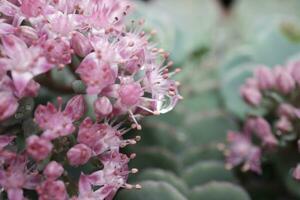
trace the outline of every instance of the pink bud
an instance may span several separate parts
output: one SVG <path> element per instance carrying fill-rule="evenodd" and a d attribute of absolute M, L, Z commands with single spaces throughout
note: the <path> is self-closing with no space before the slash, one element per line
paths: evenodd
<path fill-rule="evenodd" d="M 300 180 L 300 164 L 298 164 L 296 168 L 295 168 L 293 172 L 293 176 L 296 180 Z"/>
<path fill-rule="evenodd" d="M 35 160 L 40 161 L 46 158 L 52 150 L 53 146 L 51 142 L 43 138 L 41 138 L 35 135 L 33 135 L 26 139 L 27 149 L 27 153 L 32 156 Z"/>
<path fill-rule="evenodd" d="M 141 96 L 143 96 L 143 91 L 140 85 L 141 84 L 136 83 L 133 83 L 129 84 L 121 85 L 120 89 L 119 90 L 119 96 L 122 104 L 129 107 L 138 104 L 139 101 Z"/>
<path fill-rule="evenodd" d="M 113 109 L 112 105 L 110 101 L 107 97 L 103 96 L 105 97 L 98 98 L 94 103 L 94 110 L 97 116 L 100 117 L 109 115 L 112 111 Z"/>
<path fill-rule="evenodd" d="M 288 132 L 292 131 L 293 128 L 291 122 L 287 119 L 289 118 L 283 117 L 281 117 L 279 121 L 276 122 L 276 128 L 280 130 L 282 132 Z"/>
<path fill-rule="evenodd" d="M 82 95 L 79 95 L 75 96 L 71 99 L 68 102 L 65 109 L 64 114 L 65 114 L 71 118 L 71 119 L 76 120 L 80 119 L 83 114 L 84 114 L 85 110 L 86 110 L 85 105 L 84 99 Z"/>
<path fill-rule="evenodd" d="M 91 52 L 93 48 L 89 40 L 82 34 L 78 32 L 75 32 L 72 37 L 71 42 L 71 46 L 76 54 L 81 57 L 85 57 L 87 55 Z"/>
<path fill-rule="evenodd" d="M 82 165 L 86 163 L 91 158 L 92 154 L 92 150 L 87 146 L 83 144 L 78 144 L 74 146 L 67 152 L 67 157 L 69 161 L 70 165 L 75 166 Z"/>
<path fill-rule="evenodd" d="M 34 41 L 39 39 L 39 37 L 36 30 L 33 28 L 29 26 L 20 26 L 18 30 L 17 28 L 17 32 L 16 35 L 17 35 L 21 38 L 28 44 L 30 45 Z"/>
<path fill-rule="evenodd" d="M 293 78 L 285 69 L 281 68 L 277 68 L 276 71 L 276 85 L 278 90 L 283 93 L 286 94 L 292 91 L 295 87 L 295 82 Z"/>
<path fill-rule="evenodd" d="M 259 117 L 255 120 L 256 127 L 255 125 L 255 132 L 257 133 L 258 137 L 260 137 L 266 145 L 271 147 L 277 145 L 278 141 L 277 140 L 274 136 L 272 132 L 270 124 L 263 118 Z"/>
<path fill-rule="evenodd" d="M 260 104 L 262 97 L 262 96 L 258 89 L 250 87 L 242 87 L 241 90 L 241 94 L 244 100 L 249 104 L 253 106 L 258 106 Z"/>
<path fill-rule="evenodd" d="M 256 77 L 259 89 L 264 90 L 273 88 L 275 84 L 275 78 L 271 69 L 267 67 L 263 66 L 261 66 L 255 70 L 255 77 Z"/>
<path fill-rule="evenodd" d="M 55 161 L 51 161 L 46 167 L 43 172 L 46 177 L 54 180 L 58 178 L 63 174 L 64 170 L 64 168 L 60 164 Z"/>
<path fill-rule="evenodd" d="M 292 105 L 288 104 L 283 103 L 285 104 L 281 104 L 278 109 L 278 114 L 279 116 L 283 116 L 289 118 L 293 118 L 297 115 L 295 113 L 296 111 L 296 110 Z"/>
<path fill-rule="evenodd" d="M 68 199 L 68 196 L 64 182 L 60 180 L 46 180 L 46 181 L 39 185 L 36 189 L 37 192 L 39 196 L 39 200 L 64 200 Z"/>
<path fill-rule="evenodd" d="M 60 38 L 56 38 L 58 39 L 51 39 L 45 42 L 44 48 L 46 55 L 46 56 L 49 62 L 55 64 L 67 64 L 71 63 L 71 57 L 72 51 L 68 41 L 63 40 Z"/>
<path fill-rule="evenodd" d="M 291 68 L 292 73 L 291 71 L 291 73 L 295 81 L 300 85 L 300 61 L 295 62 L 290 64 Z"/>

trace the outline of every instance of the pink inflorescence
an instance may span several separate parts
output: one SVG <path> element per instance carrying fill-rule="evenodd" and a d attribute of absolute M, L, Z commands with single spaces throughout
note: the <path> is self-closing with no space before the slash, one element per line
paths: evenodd
<path fill-rule="evenodd" d="M 133 22 L 127 27 L 125 21 L 125 17 L 131 9 L 131 4 L 125 0 L 0 0 L 0 123 L 3 127 L 4 133 L 0 133 L 0 185 L 9 200 L 24 200 L 27 190 L 35 191 L 40 200 L 63 200 L 72 199 L 109 200 L 113 198 L 119 188 L 140 188 L 140 185 L 131 185 L 127 183 L 128 175 L 139 170 L 128 168 L 128 163 L 136 154 L 126 155 L 119 150 L 125 146 L 135 144 L 140 140 L 139 136 L 132 139 L 123 139 L 123 135 L 131 129 L 142 129 L 138 119 L 148 115 L 158 115 L 172 110 L 181 97 L 178 92 L 178 83 L 170 78 L 180 70 L 170 71 L 173 63 L 168 60 L 168 53 L 152 44 L 149 40 L 153 33 L 143 32 L 143 21 Z M 61 93 L 66 88 L 52 78 L 54 70 L 59 71 L 67 69 L 73 75 L 74 81 L 83 85 L 85 92 L 72 91 L 73 84 L 67 89 L 69 100 L 64 106 L 65 99 L 57 96 L 57 104 L 36 105 L 32 122 L 35 131 L 23 133 L 10 132 L 12 126 L 21 121 L 15 119 L 19 109 L 23 108 L 22 99 L 39 98 L 41 89 L 55 93 L 56 88 Z M 97 162 L 98 169 L 90 173 L 82 171 L 74 184 L 74 177 L 70 178 L 68 169 L 72 168 L 80 169 L 84 165 L 91 165 Z M 88 106 L 93 109 L 94 115 L 86 116 Z M 18 137 L 23 138 L 24 148 L 19 143 Z M 121 127 L 128 122 L 131 124 L 129 128 Z M 291 86 L 284 86 L 288 91 Z"/>
<path fill-rule="evenodd" d="M 266 66 L 258 66 L 254 71 L 254 76 L 247 79 L 245 83 L 241 88 L 241 95 L 246 103 L 253 108 L 257 109 L 258 112 L 250 113 L 244 124 L 243 130 L 239 133 L 228 132 L 228 141 L 229 145 L 225 152 L 227 159 L 227 166 L 230 168 L 243 164 L 243 170 L 250 170 L 261 173 L 261 157 L 268 153 L 281 150 L 288 145 L 299 150 L 300 144 L 300 140 L 298 132 L 297 124 L 300 118 L 300 110 L 299 105 L 300 97 L 299 93 L 300 81 L 300 61 L 293 61 L 284 66 L 275 66 L 273 69 Z M 294 177 L 300 180 L 300 168 L 299 164 L 294 171 Z"/>

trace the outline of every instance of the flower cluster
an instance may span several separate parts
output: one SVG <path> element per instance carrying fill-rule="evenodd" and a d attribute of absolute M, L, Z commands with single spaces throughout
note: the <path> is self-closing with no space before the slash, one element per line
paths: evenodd
<path fill-rule="evenodd" d="M 228 169 L 243 163 L 243 170 L 250 170 L 261 173 L 261 156 L 265 153 L 273 152 L 288 145 L 293 146 L 299 149 L 300 140 L 299 135 L 299 129 L 297 125 L 300 119 L 300 111 L 299 102 L 300 94 L 299 90 L 300 84 L 300 61 L 288 63 L 286 66 L 275 66 L 273 69 L 265 66 L 258 66 L 254 72 L 254 76 L 247 79 L 245 84 L 241 88 L 241 95 L 246 103 L 254 108 L 255 112 L 250 114 L 245 121 L 243 129 L 240 133 L 228 132 L 228 138 L 229 146 L 226 152 Z M 295 178 L 300 179 L 300 167 L 297 167 L 294 173 Z"/>
<path fill-rule="evenodd" d="M 139 184 L 134 186 L 127 183 L 128 174 L 137 172 L 137 169 L 128 169 L 128 162 L 135 157 L 135 153 L 129 156 L 121 153 L 121 148 L 139 141 L 140 137 L 125 140 L 122 136 L 131 129 L 142 129 L 138 119 L 148 115 L 158 115 L 172 110 L 181 97 L 178 92 L 178 83 L 170 78 L 180 70 L 170 71 L 173 63 L 169 61 L 168 53 L 149 41 L 153 33 L 143 32 L 143 21 L 133 22 L 127 27 L 124 19 L 133 6 L 125 0 L 0 0 L 0 138 L 0 186 L 9 200 L 22 200 L 28 197 L 27 191 L 34 191 L 40 200 L 92 199 L 97 200 L 112 199 L 119 188 L 140 188 Z M 23 120 L 12 123 L 19 108 L 21 100 L 25 98 L 39 98 L 40 90 L 55 92 L 63 87 L 53 79 L 51 70 L 65 70 L 67 67 L 76 82 L 80 82 L 84 87 L 84 92 L 76 95 L 76 90 L 72 91 L 72 84 L 67 97 L 73 96 L 64 106 L 64 98 L 58 97 L 56 107 L 52 102 L 45 105 L 37 105 L 34 112 L 33 125 L 37 130 L 27 133 L 12 131 L 14 126 L 25 127 Z M 85 166 L 96 165 L 97 169 L 89 173 L 81 171 L 81 175 L 76 178 L 69 176 L 73 167 L 80 171 Z M 94 114 L 86 116 L 87 107 L 93 110 Z M 121 128 L 127 122 L 131 123 L 129 128 Z M 24 139 L 24 147 L 18 143 Z"/>

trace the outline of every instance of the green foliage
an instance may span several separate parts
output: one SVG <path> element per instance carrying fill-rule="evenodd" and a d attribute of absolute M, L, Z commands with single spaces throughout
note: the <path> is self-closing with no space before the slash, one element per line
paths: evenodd
<path fill-rule="evenodd" d="M 235 179 L 233 174 L 232 171 L 226 170 L 224 167 L 224 163 L 221 161 L 201 161 L 184 170 L 183 174 L 183 178 L 190 187 L 193 187 L 207 183 L 211 181 L 234 181 Z"/>
<path fill-rule="evenodd" d="M 193 189 L 189 198 L 191 200 L 199 200 L 203 199 L 208 200 L 250 200 L 250 198 L 246 191 L 240 187 L 237 186 L 230 183 L 222 182 L 212 182 L 203 186 L 197 187 Z"/>
<path fill-rule="evenodd" d="M 163 200 L 187 200 L 187 198 L 185 197 L 179 192 L 171 185 L 165 182 L 159 181 L 147 181 L 139 183 L 142 185 L 143 189 L 138 191 L 132 190 L 123 190 L 117 195 L 116 200 Z"/>
<path fill-rule="evenodd" d="M 188 193 L 188 189 L 186 184 L 183 180 L 178 177 L 173 173 L 165 170 L 160 169 L 156 169 L 152 168 L 154 169 L 148 169 L 144 170 L 139 174 L 137 176 L 135 180 L 139 182 L 140 181 L 152 180 L 153 181 L 163 181 L 170 184 L 183 194 L 185 195 Z"/>

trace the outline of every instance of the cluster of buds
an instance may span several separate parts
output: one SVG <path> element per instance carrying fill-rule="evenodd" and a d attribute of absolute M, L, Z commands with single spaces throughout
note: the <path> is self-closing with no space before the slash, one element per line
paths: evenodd
<path fill-rule="evenodd" d="M 229 147 L 226 149 L 227 167 L 231 168 L 242 164 L 245 171 L 251 170 L 261 174 L 261 156 L 266 152 L 273 152 L 281 147 L 288 145 L 299 146 L 300 142 L 298 125 L 300 118 L 300 109 L 299 105 L 300 97 L 300 61 L 288 63 L 286 66 L 277 66 L 273 68 L 269 68 L 265 66 L 258 66 L 254 72 L 254 76 L 247 79 L 245 84 L 241 88 L 241 95 L 246 103 L 254 109 L 260 111 L 255 114 L 250 114 L 245 121 L 243 129 L 240 133 L 229 132 L 228 137 Z M 294 177 L 300 180 L 300 166 L 295 169 Z"/>
<path fill-rule="evenodd" d="M 153 32 L 147 33 L 143 31 L 143 21 L 132 21 L 130 26 L 126 26 L 125 17 L 133 6 L 125 0 L 0 0 L 0 183 L 1 195 L 7 196 L 9 200 L 33 199 L 29 196 L 33 193 L 41 200 L 85 200 L 111 200 L 120 188 L 133 189 L 142 187 L 138 185 L 127 184 L 128 175 L 139 170 L 128 168 L 128 162 L 135 157 L 135 154 L 128 155 L 121 153 L 121 149 L 128 145 L 136 144 L 140 137 L 124 140 L 123 135 L 132 129 L 142 129 L 138 119 L 150 115 L 158 115 L 172 110 L 181 97 L 178 92 L 179 83 L 170 78 L 180 70 L 170 71 L 173 63 L 169 61 L 167 52 L 150 42 Z M 57 97 L 57 106 L 50 102 L 46 105 L 37 105 L 34 112 L 33 123 L 37 130 L 30 133 L 23 134 L 24 122 L 10 123 L 15 117 L 23 98 L 39 99 L 40 89 L 54 93 L 53 87 L 58 90 L 64 87 L 54 80 L 51 72 L 51 71 L 68 69 L 72 75 L 74 83 L 80 82 L 84 87 L 84 92 L 79 93 L 70 85 L 71 92 L 67 95 L 70 99 L 64 106 L 64 98 Z M 89 105 L 95 112 L 87 117 L 87 103 L 94 99 Z M 78 177 L 71 174 L 74 168 L 81 171 Z M 92 172 L 86 173 L 85 168 L 94 168 Z M 129 123 L 129 127 L 122 126 Z"/>

